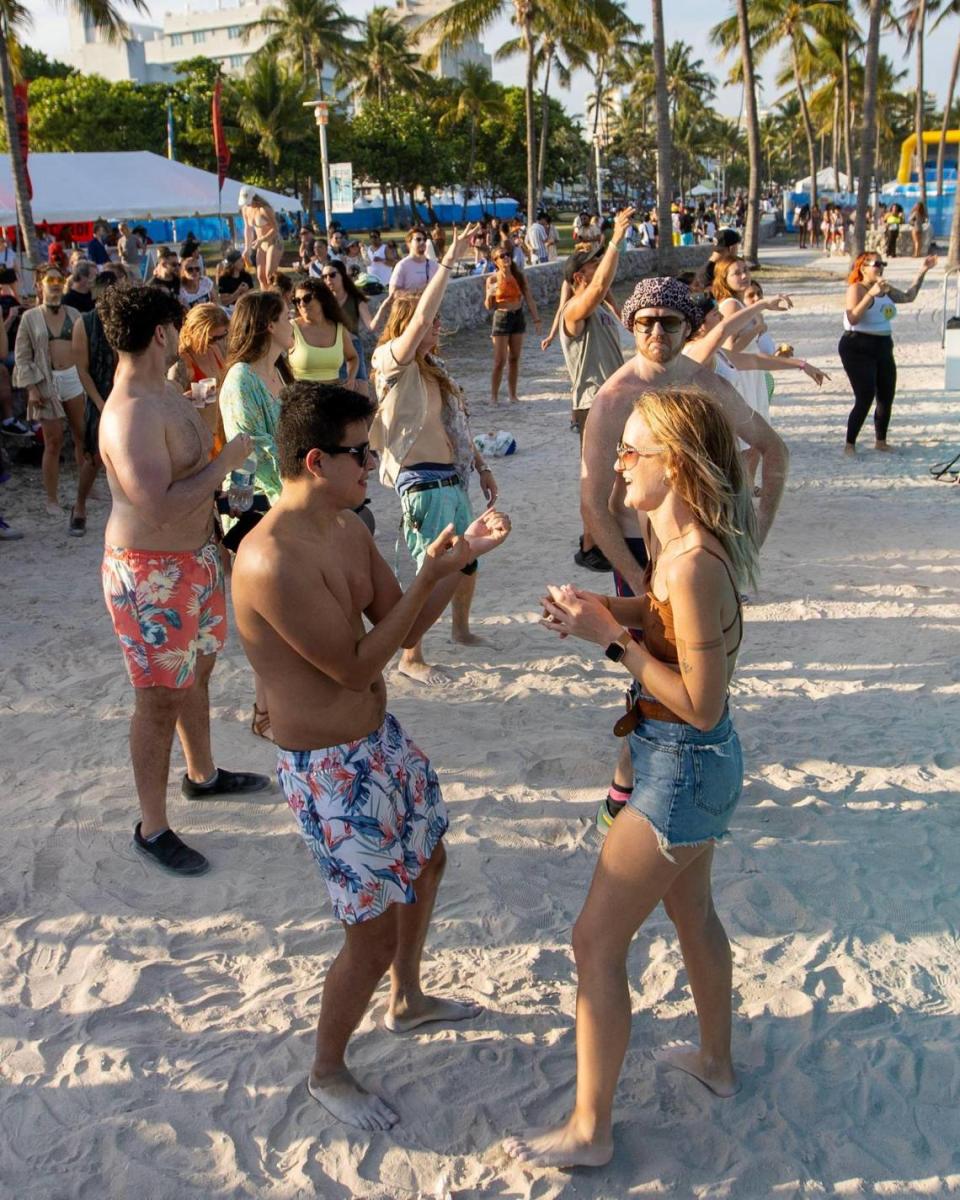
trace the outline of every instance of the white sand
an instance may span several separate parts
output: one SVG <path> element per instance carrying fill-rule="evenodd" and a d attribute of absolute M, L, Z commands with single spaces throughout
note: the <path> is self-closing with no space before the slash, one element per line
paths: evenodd
<path fill-rule="evenodd" d="M 531 336 L 525 351 L 523 404 L 494 415 L 477 402 L 474 427 L 513 429 L 521 452 L 496 466 L 516 534 L 481 570 L 476 625 L 496 649 L 462 651 L 447 642 L 448 621 L 427 637 L 428 656 L 455 669 L 450 691 L 431 694 L 390 673 L 391 707 L 435 760 L 451 810 L 450 863 L 424 965 L 428 986 L 488 1006 L 473 1025 L 394 1038 L 381 1028 L 382 990 L 350 1051 L 359 1076 L 380 1079 L 403 1124 L 373 1138 L 343 1128 L 308 1098 L 304 1085 L 323 975 L 340 941 L 322 886 L 283 802 L 191 804 L 178 797 L 180 758 L 169 790 L 174 826 L 212 858 L 212 873 L 180 883 L 143 864 L 128 845 L 136 815 L 125 741 L 131 696 L 101 597 L 98 566 L 106 505 L 96 505 L 84 542 L 41 517 L 37 472 L 20 469 L 0 500 L 29 538 L 2 546 L 2 948 L 0 990 L 0 1196 L 48 1200 L 343 1197 L 682 1197 L 941 1196 L 960 1191 L 960 1022 L 957 859 L 959 489 L 929 480 L 927 465 L 960 447 L 960 404 L 943 394 L 935 284 L 897 322 L 900 387 L 890 436 L 900 454 L 875 455 L 868 425 L 855 463 L 840 457 L 850 392 L 836 355 L 841 286 L 795 286 L 798 313 L 776 319 L 775 332 L 834 375 L 821 395 L 807 379 L 781 375 L 773 418 L 794 454 L 786 498 L 764 557 L 763 589 L 750 609 L 735 690 L 735 713 L 748 769 L 730 846 L 717 854 L 716 892 L 735 952 L 735 1057 L 744 1074 L 743 1094 L 722 1104 L 684 1075 L 654 1072 L 649 1050 L 668 1039 L 696 1036 L 693 1008 L 669 921 L 658 911 L 639 935 L 629 965 L 636 1019 L 618 1095 L 615 1160 L 597 1173 L 524 1172 L 498 1149 L 503 1134 L 561 1119 L 571 1101 L 575 976 L 569 938 L 596 860 L 595 806 L 610 777 L 623 676 L 588 645 L 557 644 L 533 622 L 542 583 L 591 580 L 571 563 L 577 525 L 576 436 L 567 429 L 567 387 L 557 346 L 543 359 Z M 272 770 L 272 751 L 249 734 L 250 674 L 234 637 L 213 678 L 216 759 L 227 767 Z M 477 399 L 483 397 L 490 342 L 477 332 L 457 338 L 447 357 Z M 392 562 L 397 500 L 374 487 L 381 542 Z M 889 275 L 902 285 L 912 267 L 895 265 Z M 782 251 L 770 260 L 811 261 Z"/>

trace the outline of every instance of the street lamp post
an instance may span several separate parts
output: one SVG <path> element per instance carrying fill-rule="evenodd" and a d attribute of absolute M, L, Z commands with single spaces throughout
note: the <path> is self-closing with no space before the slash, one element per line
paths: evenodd
<path fill-rule="evenodd" d="M 321 99 L 304 102 L 303 107 L 312 108 L 319 133 L 321 158 L 321 184 L 324 208 L 325 226 L 325 231 L 329 237 L 331 218 L 331 201 L 326 127 L 329 119 L 329 106 L 327 102 Z"/>

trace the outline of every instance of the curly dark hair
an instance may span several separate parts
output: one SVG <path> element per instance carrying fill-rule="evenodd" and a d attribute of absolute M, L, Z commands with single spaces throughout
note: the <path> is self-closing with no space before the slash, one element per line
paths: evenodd
<path fill-rule="evenodd" d="M 311 449 L 339 446 L 348 425 L 360 421 L 369 423 L 376 409 L 368 397 L 333 383 L 329 384 L 301 380 L 287 386 L 280 392 L 281 410 L 275 434 L 280 474 L 283 479 L 295 479 L 303 473 L 305 459 Z"/>
<path fill-rule="evenodd" d="M 332 292 L 322 280 L 308 276 L 296 284 L 293 290 L 295 296 L 308 294 L 318 301 L 326 320 L 339 324 L 346 324 L 344 314 Z"/>
<path fill-rule="evenodd" d="M 142 354 L 149 346 L 158 327 L 172 325 L 179 331 L 183 316 L 183 310 L 178 299 L 167 290 L 147 285 L 110 287 L 96 302 L 96 310 L 102 322 L 107 341 L 114 351 L 136 355 Z"/>

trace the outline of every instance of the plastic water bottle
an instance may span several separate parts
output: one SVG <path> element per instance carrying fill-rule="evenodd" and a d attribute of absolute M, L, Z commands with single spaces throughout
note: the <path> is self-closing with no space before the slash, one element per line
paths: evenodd
<path fill-rule="evenodd" d="M 254 496 L 253 484 L 257 462 L 256 454 L 252 451 L 239 468 L 233 470 L 230 475 L 229 504 L 231 511 L 237 513 L 245 512 L 252 507 Z"/>

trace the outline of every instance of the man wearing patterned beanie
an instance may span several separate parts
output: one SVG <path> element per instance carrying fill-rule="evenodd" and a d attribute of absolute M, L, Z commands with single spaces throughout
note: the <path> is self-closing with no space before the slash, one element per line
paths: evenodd
<path fill-rule="evenodd" d="M 769 532 L 783 492 L 788 464 L 787 447 L 766 421 L 746 404 L 733 387 L 713 372 L 680 353 L 686 341 L 702 322 L 703 314 L 686 285 L 671 276 L 641 280 L 622 309 L 622 322 L 634 335 L 637 353 L 597 391 L 584 433 L 581 472 L 581 510 L 597 542 L 614 569 L 618 595 L 642 594 L 645 587 L 644 576 L 647 554 L 635 511 L 624 506 L 624 486 L 614 466 L 621 437 L 635 400 L 642 392 L 663 387 L 690 386 L 704 391 L 722 407 L 737 437 L 760 454 L 763 466 L 762 483 L 757 512 L 758 536 L 761 544 Z M 625 740 L 607 797 L 601 803 L 596 823 L 604 832 L 627 800 L 632 789 L 632 770 L 628 746 Z"/>

